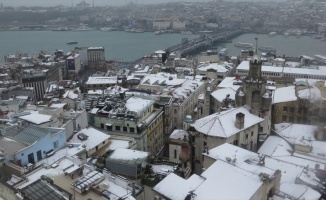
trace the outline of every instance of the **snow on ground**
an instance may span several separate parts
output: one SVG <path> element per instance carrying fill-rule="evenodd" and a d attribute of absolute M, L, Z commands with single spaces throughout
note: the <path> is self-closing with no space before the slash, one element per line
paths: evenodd
<path fill-rule="evenodd" d="M 153 172 L 157 174 L 168 174 L 174 171 L 175 169 L 175 167 L 170 165 L 160 164 L 162 165 L 156 164 L 154 165 L 152 165 Z"/>

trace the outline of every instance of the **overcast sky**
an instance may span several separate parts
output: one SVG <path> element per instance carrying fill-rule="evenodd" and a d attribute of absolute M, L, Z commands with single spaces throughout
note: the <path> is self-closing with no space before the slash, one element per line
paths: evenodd
<path fill-rule="evenodd" d="M 15 6 L 13 7 L 20 6 L 54 6 L 58 5 L 71 6 L 73 1 L 74 5 L 75 5 L 82 1 L 83 0 L 0 0 L 0 2 L 2 2 L 4 6 Z M 124 5 L 127 3 L 132 2 L 141 4 L 142 3 L 146 4 L 151 3 L 160 3 L 176 1 L 181 1 L 179 0 L 94 0 L 95 6 L 107 6 L 105 5 L 118 6 Z M 92 5 L 92 0 L 84 0 L 91 5 Z M 203 0 L 186 0 L 189 2 L 199 1 L 203 1 Z M 209 0 L 205 0 L 204 1 L 208 1 Z"/>

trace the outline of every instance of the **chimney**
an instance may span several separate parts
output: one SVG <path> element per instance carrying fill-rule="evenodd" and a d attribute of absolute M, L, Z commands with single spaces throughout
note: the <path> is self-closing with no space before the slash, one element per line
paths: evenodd
<path fill-rule="evenodd" d="M 243 129 L 244 127 L 244 122 L 245 114 L 244 114 L 240 112 L 236 114 L 236 119 L 235 126 L 239 129 Z"/>

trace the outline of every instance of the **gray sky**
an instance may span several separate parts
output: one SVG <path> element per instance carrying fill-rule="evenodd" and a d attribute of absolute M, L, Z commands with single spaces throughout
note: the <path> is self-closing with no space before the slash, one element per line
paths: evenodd
<path fill-rule="evenodd" d="M 3 0 L 0 0 L 0 2 L 2 2 L 4 6 L 15 6 L 13 7 L 20 6 L 54 6 L 58 5 L 71 6 L 73 1 L 74 5 L 75 5 L 82 1 L 83 0 L 11 0 L 7 1 Z M 151 3 L 160 3 L 176 1 L 181 1 L 179 0 L 94 0 L 95 6 L 107 6 L 105 5 L 118 6 L 124 5 L 127 3 L 132 2 L 141 4 L 142 3 L 146 4 Z M 189 2 L 202 1 L 204 0 L 187 0 Z M 92 5 L 92 0 L 84 0 L 88 3 Z"/>

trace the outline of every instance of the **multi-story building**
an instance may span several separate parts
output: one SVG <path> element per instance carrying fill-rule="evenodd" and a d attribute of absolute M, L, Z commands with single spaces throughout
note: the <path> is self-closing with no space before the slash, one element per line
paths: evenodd
<path fill-rule="evenodd" d="M 211 79 L 215 79 L 216 80 L 218 84 L 226 77 L 230 76 L 233 70 L 233 67 L 229 65 L 222 65 L 215 63 L 206 63 L 202 65 L 199 65 L 196 70 L 196 74 L 200 75 L 205 76 Z"/>
<path fill-rule="evenodd" d="M 78 54 L 74 54 L 70 56 L 69 56 L 66 61 L 66 65 L 68 72 L 72 72 L 77 73 L 80 71 L 81 67 L 81 62 L 80 55 Z"/>
<path fill-rule="evenodd" d="M 168 95 L 173 97 L 172 107 L 173 111 L 173 117 L 168 118 L 173 125 L 173 128 L 183 128 L 183 120 L 186 115 L 195 115 L 194 111 L 199 107 L 199 95 L 205 95 L 206 91 L 206 83 L 201 81 L 185 79 L 181 79 L 177 78 L 177 75 L 173 74 L 162 73 L 146 75 L 142 80 L 138 87 L 138 89 L 146 90 L 155 94 L 161 94 Z"/>
<path fill-rule="evenodd" d="M 104 103 L 100 99 L 97 108 L 93 108 L 90 114 L 90 123 L 96 127 L 105 130 L 111 135 L 125 136 L 134 138 L 136 141 L 138 150 L 149 151 L 153 156 L 160 152 L 163 147 L 163 108 L 154 108 L 154 100 L 151 100 L 133 96 L 126 97 L 122 94 L 119 96 L 113 96 L 104 98 Z"/>
<path fill-rule="evenodd" d="M 105 65 L 105 51 L 104 47 L 90 47 L 87 49 L 88 67 L 91 68 L 104 67 Z"/>
<path fill-rule="evenodd" d="M 216 113 L 200 119 L 196 120 L 194 123 L 190 124 L 189 132 L 191 136 L 190 140 L 192 144 L 192 161 L 193 165 L 192 167 L 198 175 L 203 167 L 201 156 L 202 152 L 209 150 L 225 143 L 229 143 L 252 151 L 256 151 L 258 147 L 258 138 L 260 130 L 260 123 L 265 120 L 249 112 L 250 111 L 243 107 L 234 108 L 224 111 L 220 113 Z"/>
<path fill-rule="evenodd" d="M 250 109 L 250 113 L 263 118 L 265 119 L 260 123 L 259 133 L 262 139 L 269 135 L 271 128 L 271 115 L 272 95 L 272 91 L 266 87 L 267 81 L 262 75 L 262 63 L 259 56 L 255 55 L 250 62 L 250 68 L 248 74 L 242 81 L 242 87 L 238 88 L 235 97 L 235 103 L 237 107 L 248 105 Z"/>
<path fill-rule="evenodd" d="M 171 26 L 171 22 L 169 21 L 154 21 L 153 24 L 153 29 L 158 30 L 162 30 L 169 29 Z"/>
<path fill-rule="evenodd" d="M 101 89 L 105 89 L 109 87 L 114 86 L 118 83 L 118 77 L 116 76 L 111 76 L 109 77 L 89 77 L 86 83 L 86 89 L 87 91 L 92 90 Z"/>
<path fill-rule="evenodd" d="M 283 67 L 271 66 L 261 66 L 261 77 L 266 79 L 267 78 L 271 80 L 279 81 L 289 83 L 293 83 L 295 79 L 300 78 L 310 79 L 325 80 L 326 78 L 326 70 L 324 66 L 318 66 L 320 67 L 314 69 L 308 68 Z M 242 61 L 238 67 L 236 69 L 236 75 L 242 76 L 246 76 L 249 74 L 250 68 L 250 62 L 248 61 Z"/>
<path fill-rule="evenodd" d="M 278 88 L 277 88 L 273 97 L 273 107 L 272 111 L 273 123 L 277 124 L 283 122 L 308 124 L 321 125 L 325 125 L 325 119 L 326 109 L 325 105 L 326 88 L 323 81 L 314 80 L 310 79 L 296 79 L 295 84 L 296 85 Z"/>
<path fill-rule="evenodd" d="M 54 128 L 42 128 L 32 125 L 18 125 L 16 126 L 10 127 L 3 131 L 0 142 L 2 148 L 5 153 L 4 156 L 6 164 L 11 163 L 20 166 L 25 166 L 29 163 L 33 164 L 41 160 L 47 156 L 47 153 L 52 151 L 54 152 L 60 149 L 66 145 L 66 135 L 64 129 Z"/>

